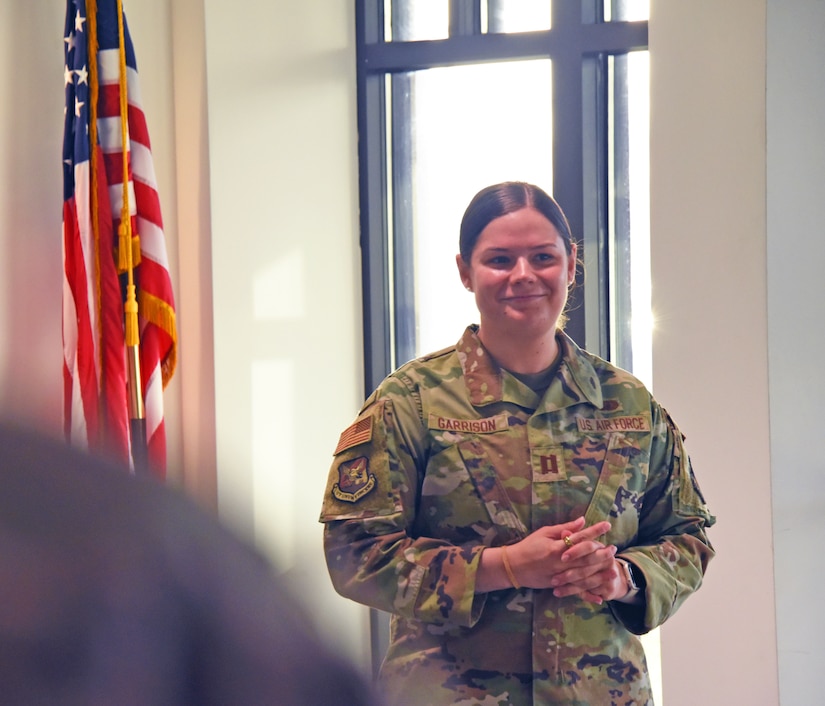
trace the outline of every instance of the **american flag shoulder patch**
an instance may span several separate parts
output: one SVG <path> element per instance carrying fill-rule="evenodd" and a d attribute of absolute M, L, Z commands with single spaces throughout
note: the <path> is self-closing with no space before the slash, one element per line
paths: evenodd
<path fill-rule="evenodd" d="M 365 443 L 371 440 L 373 427 L 373 418 L 371 415 L 358 420 L 342 432 L 335 450 L 334 455 L 357 445 Z"/>

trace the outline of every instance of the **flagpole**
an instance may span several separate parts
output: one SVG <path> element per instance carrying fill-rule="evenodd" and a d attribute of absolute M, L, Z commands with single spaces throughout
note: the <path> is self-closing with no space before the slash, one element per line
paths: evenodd
<path fill-rule="evenodd" d="M 100 233 L 98 191 L 98 162 L 95 156 L 95 147 L 98 141 L 97 118 L 97 110 L 99 94 L 99 84 L 97 60 L 98 43 L 97 36 L 97 13 L 96 0 L 89 0 L 87 7 L 88 35 L 87 53 L 90 76 L 89 87 L 89 153 L 91 186 L 90 195 L 91 224 L 93 235 L 96 294 L 96 312 L 98 321 L 102 320 L 102 309 L 100 259 Z M 106 367 L 103 363 L 103 347 L 101 342 L 99 349 L 99 367 L 101 371 L 101 389 L 105 388 Z M 98 396 L 98 412 L 100 420 L 104 418 L 104 394 Z M 106 433 L 105 425 L 101 424 L 97 430 L 98 437 L 94 441 L 101 444 Z"/>
<path fill-rule="evenodd" d="M 122 0 L 117 0 L 117 11 L 120 61 L 120 103 L 123 176 L 122 183 L 123 194 L 120 224 L 118 228 L 119 240 L 119 260 L 121 265 L 125 265 L 127 280 L 124 308 L 127 364 L 132 458 L 136 472 L 146 471 L 148 467 L 148 455 L 140 363 L 140 341 L 134 269 L 139 258 L 139 243 L 133 241 L 129 200 L 129 145 L 126 55 Z"/>

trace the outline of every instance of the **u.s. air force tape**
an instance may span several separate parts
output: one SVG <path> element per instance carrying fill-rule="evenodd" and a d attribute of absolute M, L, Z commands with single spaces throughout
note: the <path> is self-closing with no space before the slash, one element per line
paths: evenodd
<path fill-rule="evenodd" d="M 648 417 L 644 415 L 635 415 L 631 416 L 626 416 L 606 418 L 577 418 L 577 424 L 580 432 L 591 433 L 632 432 L 649 432 L 651 427 Z"/>

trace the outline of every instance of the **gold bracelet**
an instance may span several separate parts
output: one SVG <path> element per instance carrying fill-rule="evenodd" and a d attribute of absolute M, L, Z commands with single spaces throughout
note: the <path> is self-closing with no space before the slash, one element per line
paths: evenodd
<path fill-rule="evenodd" d="M 506 551 L 506 546 L 501 546 L 501 554 L 504 568 L 507 575 L 514 588 L 519 589 L 521 588 L 520 584 L 517 581 L 512 570 Z"/>

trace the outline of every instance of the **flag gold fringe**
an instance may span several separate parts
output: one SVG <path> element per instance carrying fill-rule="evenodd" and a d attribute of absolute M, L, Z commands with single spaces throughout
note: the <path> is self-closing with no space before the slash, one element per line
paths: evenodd
<path fill-rule="evenodd" d="M 161 363 L 163 385 L 164 389 L 173 376 L 176 368 L 177 358 L 176 314 L 173 308 L 165 301 L 142 290 L 137 293 L 142 317 L 149 322 L 159 327 L 169 335 L 173 342 L 170 352 Z"/>

